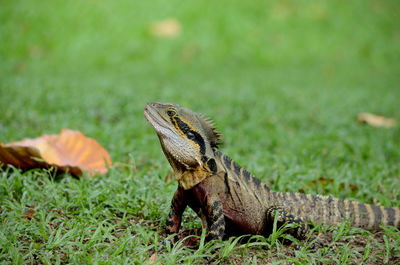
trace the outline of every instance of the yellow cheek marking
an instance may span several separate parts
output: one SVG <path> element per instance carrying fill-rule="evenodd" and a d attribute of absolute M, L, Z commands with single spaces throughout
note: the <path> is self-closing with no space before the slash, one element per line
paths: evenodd
<path fill-rule="evenodd" d="M 197 143 L 196 145 L 193 141 L 190 141 L 189 144 L 195 148 L 196 148 L 199 153 L 200 151 L 200 147 Z"/>
<path fill-rule="evenodd" d="M 176 120 L 175 117 L 176 119 L 175 115 L 172 119 L 172 120 L 174 124 L 174 126 L 180 135 L 183 136 L 185 135 L 178 125 Z M 190 128 L 192 127 L 188 124 L 188 125 Z"/>

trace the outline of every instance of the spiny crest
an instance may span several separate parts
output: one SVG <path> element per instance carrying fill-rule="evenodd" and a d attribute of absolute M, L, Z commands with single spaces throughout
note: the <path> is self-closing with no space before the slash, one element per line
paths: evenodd
<path fill-rule="evenodd" d="M 221 138 L 222 140 L 222 133 L 218 132 L 214 123 L 212 120 L 206 117 L 202 114 L 197 114 L 199 120 L 208 140 L 209 140 L 210 144 L 213 149 L 218 149 L 218 148 L 222 143 Z"/>

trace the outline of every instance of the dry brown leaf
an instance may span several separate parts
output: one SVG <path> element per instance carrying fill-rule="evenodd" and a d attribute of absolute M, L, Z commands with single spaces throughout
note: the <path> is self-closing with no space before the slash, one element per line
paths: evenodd
<path fill-rule="evenodd" d="M 154 264 L 154 263 L 158 257 L 157 253 L 154 253 L 154 255 L 153 253 L 149 259 L 147 264 Z"/>
<path fill-rule="evenodd" d="M 181 31 L 181 26 L 179 22 L 174 18 L 169 18 L 167 19 L 155 22 L 151 24 L 149 30 L 150 34 L 156 37 L 176 37 L 180 35 Z"/>
<path fill-rule="evenodd" d="M 34 168 L 43 168 L 54 167 L 63 172 L 67 171 L 77 176 L 82 176 L 82 171 L 86 171 L 91 177 L 98 172 L 104 175 L 107 171 L 107 167 L 112 167 L 111 159 L 108 153 L 98 142 L 91 138 L 85 136 L 81 132 L 67 129 L 62 129 L 60 135 L 44 135 L 38 138 L 32 139 L 25 139 L 21 141 L 4 144 L 0 142 L 0 161 L 6 165 L 10 164 L 24 170 Z"/>
<path fill-rule="evenodd" d="M 394 118 L 388 118 L 381 115 L 377 115 L 369 113 L 360 113 L 359 115 L 358 113 L 357 119 L 359 123 L 365 123 L 371 126 L 376 127 L 381 127 L 390 128 L 396 126 L 397 122 Z"/>
<path fill-rule="evenodd" d="M 34 205 L 29 205 L 28 208 L 27 213 L 26 211 L 25 221 L 29 221 L 34 218 L 34 214 L 36 211 L 34 209 Z"/>

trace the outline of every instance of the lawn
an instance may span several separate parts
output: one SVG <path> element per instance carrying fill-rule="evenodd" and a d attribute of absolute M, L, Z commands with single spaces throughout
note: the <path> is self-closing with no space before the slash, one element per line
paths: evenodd
<path fill-rule="evenodd" d="M 388 129 L 357 124 L 357 113 L 366 111 L 400 119 L 400 5 L 397 0 L 307 1 L 150 1 L 12 1 L 2 0 L 0 12 L 0 142 L 7 142 L 58 132 L 63 128 L 76 129 L 97 140 L 110 152 L 115 166 L 105 175 L 76 179 L 69 175 L 57 176 L 50 170 L 34 170 L 23 172 L 9 167 L 0 171 L 0 260 L 4 264 L 54 264 L 191 263 L 254 264 L 292 262 L 296 264 L 400 263 L 400 231 L 390 226 L 376 233 L 350 227 L 345 223 L 335 227 L 317 226 L 313 234 L 330 239 L 331 246 L 314 251 L 304 246 L 298 250 L 277 240 L 279 231 L 268 238 L 255 238 L 249 242 L 240 242 L 235 238 L 222 242 L 201 243 L 196 249 L 186 248 L 180 243 L 173 246 L 160 244 L 165 238 L 164 223 L 177 182 L 164 182 L 171 169 L 162 152 L 156 135 L 143 116 L 143 108 L 150 100 L 175 102 L 213 118 L 224 137 L 221 150 L 275 190 L 329 195 L 387 206 L 400 206 L 400 126 Z M 174 17 L 181 25 L 180 35 L 169 37 L 155 37 L 149 29 L 156 21 Z M 200 222 L 193 212 L 187 210 L 183 218 L 185 231 L 200 227 Z"/>

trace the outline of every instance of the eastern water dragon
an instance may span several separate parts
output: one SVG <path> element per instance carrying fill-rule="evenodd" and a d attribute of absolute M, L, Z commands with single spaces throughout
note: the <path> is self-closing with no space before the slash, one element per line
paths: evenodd
<path fill-rule="evenodd" d="M 295 224 L 291 232 L 297 239 L 305 239 L 309 231 L 308 225 L 311 218 L 314 223 L 335 224 L 348 220 L 354 226 L 372 230 L 377 229 L 382 225 L 389 225 L 400 227 L 400 207 L 388 207 L 366 204 L 350 200 L 345 200 L 326 196 L 274 191 L 222 153 L 218 151 L 221 135 L 215 129 L 213 123 L 202 115 L 173 103 L 162 103 L 154 102 L 146 105 L 144 112 L 146 118 L 156 132 L 160 141 L 162 149 L 172 168 L 179 185 L 172 199 L 170 211 L 166 221 L 166 233 L 177 233 L 181 225 L 182 214 L 187 206 L 193 209 L 201 219 L 203 227 L 207 229 L 207 240 L 222 239 L 226 236 L 250 234 L 267 236 L 272 230 L 274 218 L 277 218 L 278 225 L 289 224 Z"/>

